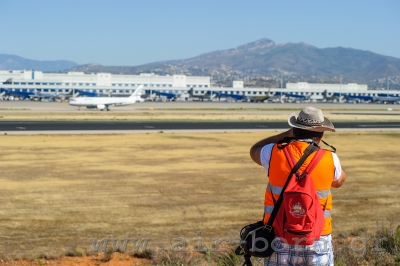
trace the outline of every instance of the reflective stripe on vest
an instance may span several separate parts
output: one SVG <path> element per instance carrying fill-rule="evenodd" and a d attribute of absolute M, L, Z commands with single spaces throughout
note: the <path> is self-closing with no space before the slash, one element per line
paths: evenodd
<path fill-rule="evenodd" d="M 271 214 L 274 208 L 274 206 L 264 206 L 264 213 L 267 214 Z"/>
<path fill-rule="evenodd" d="M 324 190 L 322 191 L 317 191 L 318 197 L 321 198 L 326 199 L 330 193 L 330 190 Z M 264 206 L 264 213 L 267 214 L 271 214 L 273 210 L 274 206 Z M 324 210 L 324 218 L 330 218 L 331 216 L 331 211 L 329 210 Z M 279 187 L 275 187 L 275 189 L 279 189 Z M 275 194 L 277 194 L 273 192 L 273 190 L 269 189 Z M 282 188 L 281 189 L 282 191 Z"/>
<path fill-rule="evenodd" d="M 280 195 L 282 191 L 283 187 L 275 186 L 270 185 L 270 183 L 268 183 L 267 188 L 267 190 L 269 190 L 274 194 Z"/>
<path fill-rule="evenodd" d="M 330 193 L 330 190 L 316 190 L 317 193 L 319 198 L 321 199 L 322 198 L 327 198 Z"/>
<path fill-rule="evenodd" d="M 269 183 L 268 182 L 267 189 L 267 190 L 271 191 L 273 194 L 280 195 L 282 191 L 283 187 L 278 186 L 274 186 Z M 317 193 L 319 198 L 327 198 L 330 193 L 330 190 L 316 190 Z"/>
<path fill-rule="evenodd" d="M 331 216 L 331 211 L 329 210 L 325 210 L 324 213 L 324 218 L 330 218 Z"/>

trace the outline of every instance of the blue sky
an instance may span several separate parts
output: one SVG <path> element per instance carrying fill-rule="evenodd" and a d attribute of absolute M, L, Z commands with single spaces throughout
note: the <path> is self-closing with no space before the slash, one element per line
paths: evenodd
<path fill-rule="evenodd" d="M 105 65 L 134 66 L 159 61 L 188 58 L 212 51 L 232 48 L 264 38 L 270 39 L 278 43 L 293 42 L 303 42 L 320 48 L 333 47 L 344 47 L 371 51 L 380 54 L 400 58 L 400 1 L 396 0 L 373 1 L 315 0 L 281 0 L 277 1 L 239 0 L 148 0 L 144 1 L 124 0 L 56 0 L 0 0 L 0 53 L 18 55 L 28 59 L 43 60 L 70 60 L 79 64 L 94 63 Z"/>

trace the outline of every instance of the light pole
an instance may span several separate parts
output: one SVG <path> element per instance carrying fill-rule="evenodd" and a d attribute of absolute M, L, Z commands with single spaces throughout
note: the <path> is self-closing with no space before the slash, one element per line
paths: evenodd
<path fill-rule="evenodd" d="M 342 77 L 340 74 L 340 93 L 339 102 L 341 102 L 342 94 Z"/>
<path fill-rule="evenodd" d="M 150 97 L 151 101 L 153 101 L 152 94 L 152 73 L 150 73 Z"/>

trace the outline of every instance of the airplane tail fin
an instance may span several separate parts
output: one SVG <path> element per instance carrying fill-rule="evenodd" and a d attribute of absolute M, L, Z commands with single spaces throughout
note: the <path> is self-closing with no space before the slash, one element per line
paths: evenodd
<path fill-rule="evenodd" d="M 139 96 L 141 96 L 143 88 L 143 85 L 139 85 L 129 97 L 129 98 L 133 98 Z"/>
<path fill-rule="evenodd" d="M 192 96 L 193 98 L 193 87 L 191 87 L 188 91 L 188 92 L 191 98 Z"/>

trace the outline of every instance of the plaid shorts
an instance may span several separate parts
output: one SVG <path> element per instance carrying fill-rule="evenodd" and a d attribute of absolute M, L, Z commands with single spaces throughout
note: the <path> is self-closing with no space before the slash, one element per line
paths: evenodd
<path fill-rule="evenodd" d="M 320 241 L 315 241 L 313 245 L 310 246 L 286 244 L 281 242 L 278 237 L 274 241 L 274 247 L 275 252 L 268 258 L 264 258 L 264 266 L 333 266 L 334 264 L 332 241 L 331 234 L 325 236 L 321 236 Z"/>

